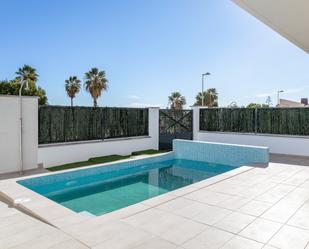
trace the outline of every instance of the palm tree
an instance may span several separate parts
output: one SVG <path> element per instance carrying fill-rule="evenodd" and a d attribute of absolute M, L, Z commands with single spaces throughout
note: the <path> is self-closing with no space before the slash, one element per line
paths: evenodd
<path fill-rule="evenodd" d="M 35 86 L 36 82 L 37 82 L 38 78 L 39 75 L 36 73 L 36 69 L 28 65 L 24 65 L 21 69 L 20 67 L 16 73 L 18 75 L 17 79 L 19 79 L 21 78 L 28 82 L 30 86 Z"/>
<path fill-rule="evenodd" d="M 99 71 L 99 69 L 97 68 L 92 68 L 90 71 L 85 73 L 85 77 L 86 81 L 85 82 L 85 90 L 89 92 L 93 99 L 94 108 L 95 107 L 97 107 L 97 99 L 101 96 L 102 92 L 102 91 L 107 90 L 108 86 L 108 81 L 106 78 L 106 76 L 105 71 Z"/>
<path fill-rule="evenodd" d="M 208 90 L 203 92 L 203 95 L 200 91 L 196 97 L 196 101 L 194 105 L 197 106 L 201 106 L 202 104 L 202 98 L 204 98 L 204 106 L 211 107 L 217 107 L 218 105 L 218 94 L 215 88 L 209 88 Z"/>
<path fill-rule="evenodd" d="M 186 100 L 184 96 L 182 96 L 180 92 L 172 92 L 170 96 L 168 97 L 168 101 L 171 109 L 178 110 L 182 110 L 184 105 L 186 104 Z"/>
<path fill-rule="evenodd" d="M 70 97 L 71 101 L 71 107 L 73 107 L 73 100 L 78 92 L 80 91 L 81 84 L 80 83 L 81 81 L 75 76 L 70 76 L 69 79 L 65 80 L 65 89 L 67 93 L 68 97 Z"/>

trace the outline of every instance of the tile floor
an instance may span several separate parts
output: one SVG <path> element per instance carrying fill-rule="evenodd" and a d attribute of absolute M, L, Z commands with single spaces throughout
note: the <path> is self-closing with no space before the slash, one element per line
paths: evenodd
<path fill-rule="evenodd" d="M 24 249 L 28 248 L 35 249 L 53 248 L 62 249 L 67 249 L 71 248 L 78 249 L 85 249 L 89 248 L 89 247 L 71 236 L 56 228 L 40 221 L 25 214 L 14 208 L 10 207 L 0 199 L 0 248 L 3 249 L 13 248 L 16 249 Z"/>
<path fill-rule="evenodd" d="M 41 248 L 60 248 L 157 249 L 248 249 L 309 249 L 309 166 L 308 158 L 302 158 L 273 155 L 269 166 L 265 168 L 255 168 L 210 185 L 199 183 L 176 193 L 152 199 L 140 204 L 129 207 L 126 212 L 119 215 L 115 212 L 114 218 L 98 217 L 91 219 L 72 220 L 67 226 L 63 225 L 58 229 L 28 216 L 13 208 L 8 208 L 6 204 L 0 202 L 0 248 Z"/>

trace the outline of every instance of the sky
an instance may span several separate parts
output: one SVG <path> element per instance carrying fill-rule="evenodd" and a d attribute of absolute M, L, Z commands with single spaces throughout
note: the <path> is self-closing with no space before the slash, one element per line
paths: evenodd
<path fill-rule="evenodd" d="M 109 82 L 109 88 L 98 101 L 99 106 L 127 106 L 131 107 L 152 106 L 166 107 L 168 94 L 177 90 L 187 98 L 187 108 L 194 103 L 197 92 L 201 90 L 201 74 L 207 72 L 212 74 L 205 80 L 205 88 L 216 88 L 219 94 L 219 106 L 226 106 L 235 101 L 240 106 L 252 102 L 265 103 L 267 96 L 271 96 L 273 104 L 276 105 L 276 91 L 283 90 L 282 98 L 298 100 L 302 97 L 309 97 L 309 55 L 256 19 L 229 0 L 60 0 L 0 0 L 0 80 L 15 78 L 15 73 L 19 67 L 28 64 L 36 68 L 39 75 L 38 85 L 46 90 L 50 105 L 69 105 L 70 101 L 64 89 L 64 80 L 74 74 L 84 81 L 84 73 L 95 67 L 105 71 Z M 74 101 L 76 105 L 92 106 L 92 98 L 83 88 Z"/>

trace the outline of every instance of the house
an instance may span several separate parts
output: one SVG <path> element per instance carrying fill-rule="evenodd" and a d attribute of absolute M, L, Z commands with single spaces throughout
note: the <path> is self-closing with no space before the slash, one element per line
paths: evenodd
<path fill-rule="evenodd" d="M 276 106 L 279 107 L 309 107 L 308 102 L 308 98 L 301 98 L 301 101 L 299 102 L 290 100 L 282 99 L 279 100 L 279 105 Z"/>

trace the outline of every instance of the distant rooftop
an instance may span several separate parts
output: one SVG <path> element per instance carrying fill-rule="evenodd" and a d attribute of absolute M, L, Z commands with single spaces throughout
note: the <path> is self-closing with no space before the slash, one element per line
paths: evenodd
<path fill-rule="evenodd" d="M 300 102 L 289 100 L 284 99 L 280 99 L 278 107 L 309 107 L 308 103 L 308 99 L 306 98 L 302 98 Z"/>

